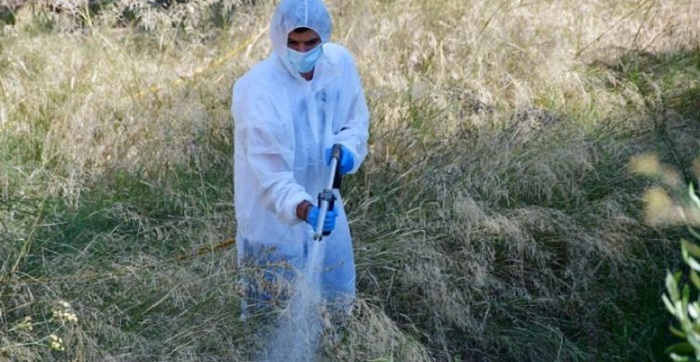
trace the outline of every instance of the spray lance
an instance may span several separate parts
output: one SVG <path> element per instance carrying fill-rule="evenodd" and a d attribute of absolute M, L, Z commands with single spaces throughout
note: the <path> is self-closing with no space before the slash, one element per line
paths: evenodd
<path fill-rule="evenodd" d="M 314 240 L 320 241 L 322 237 L 330 234 L 330 231 L 327 232 L 323 231 L 323 227 L 327 211 L 333 209 L 336 198 L 333 192 L 333 188 L 339 189 L 340 187 L 341 177 L 338 165 L 341 155 L 341 148 L 340 144 L 334 144 L 331 151 L 331 160 L 330 166 L 331 170 L 329 179 L 324 190 L 319 193 L 318 199 L 320 210 L 319 216 L 315 230 Z"/>

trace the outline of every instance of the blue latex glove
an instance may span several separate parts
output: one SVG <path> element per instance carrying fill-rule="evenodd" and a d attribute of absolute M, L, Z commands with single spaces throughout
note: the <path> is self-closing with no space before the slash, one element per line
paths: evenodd
<path fill-rule="evenodd" d="M 341 145 L 341 149 L 340 158 L 338 165 L 339 170 L 341 175 L 346 174 L 352 170 L 354 165 L 354 159 L 352 153 L 345 148 L 345 147 Z M 330 165 L 331 160 L 332 148 L 325 149 L 325 159 L 327 164 Z"/>
<path fill-rule="evenodd" d="M 335 226 L 337 215 L 337 205 L 332 210 L 328 210 L 324 219 L 323 232 L 327 233 L 333 230 Z M 309 212 L 306 221 L 315 231 L 321 211 L 319 207 L 314 206 Z"/>

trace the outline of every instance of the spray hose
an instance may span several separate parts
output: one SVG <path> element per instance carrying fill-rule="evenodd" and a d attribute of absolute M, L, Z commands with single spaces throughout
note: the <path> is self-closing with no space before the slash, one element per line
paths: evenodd
<path fill-rule="evenodd" d="M 318 199 L 320 210 L 319 216 L 315 230 L 314 240 L 320 241 L 322 237 L 330 234 L 330 232 L 323 231 L 323 227 L 328 209 L 333 209 L 335 200 L 336 198 L 332 190 L 334 187 L 339 188 L 340 180 L 340 175 L 338 171 L 338 165 L 341 155 L 341 147 L 339 143 L 332 146 L 330 165 L 331 170 L 328 182 L 324 190 L 319 193 Z"/>

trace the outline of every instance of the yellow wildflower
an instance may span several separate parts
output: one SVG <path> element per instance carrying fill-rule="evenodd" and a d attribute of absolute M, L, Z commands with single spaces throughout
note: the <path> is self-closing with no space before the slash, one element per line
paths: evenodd
<path fill-rule="evenodd" d="M 49 340 L 51 349 L 57 350 L 59 351 L 63 351 L 65 350 L 62 339 L 54 334 L 49 335 Z"/>

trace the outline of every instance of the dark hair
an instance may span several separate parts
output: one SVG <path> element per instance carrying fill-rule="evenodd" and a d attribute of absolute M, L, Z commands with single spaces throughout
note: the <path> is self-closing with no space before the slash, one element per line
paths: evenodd
<path fill-rule="evenodd" d="M 299 27 L 292 30 L 293 33 L 303 33 L 309 31 L 313 31 L 313 29 L 306 27 Z"/>

